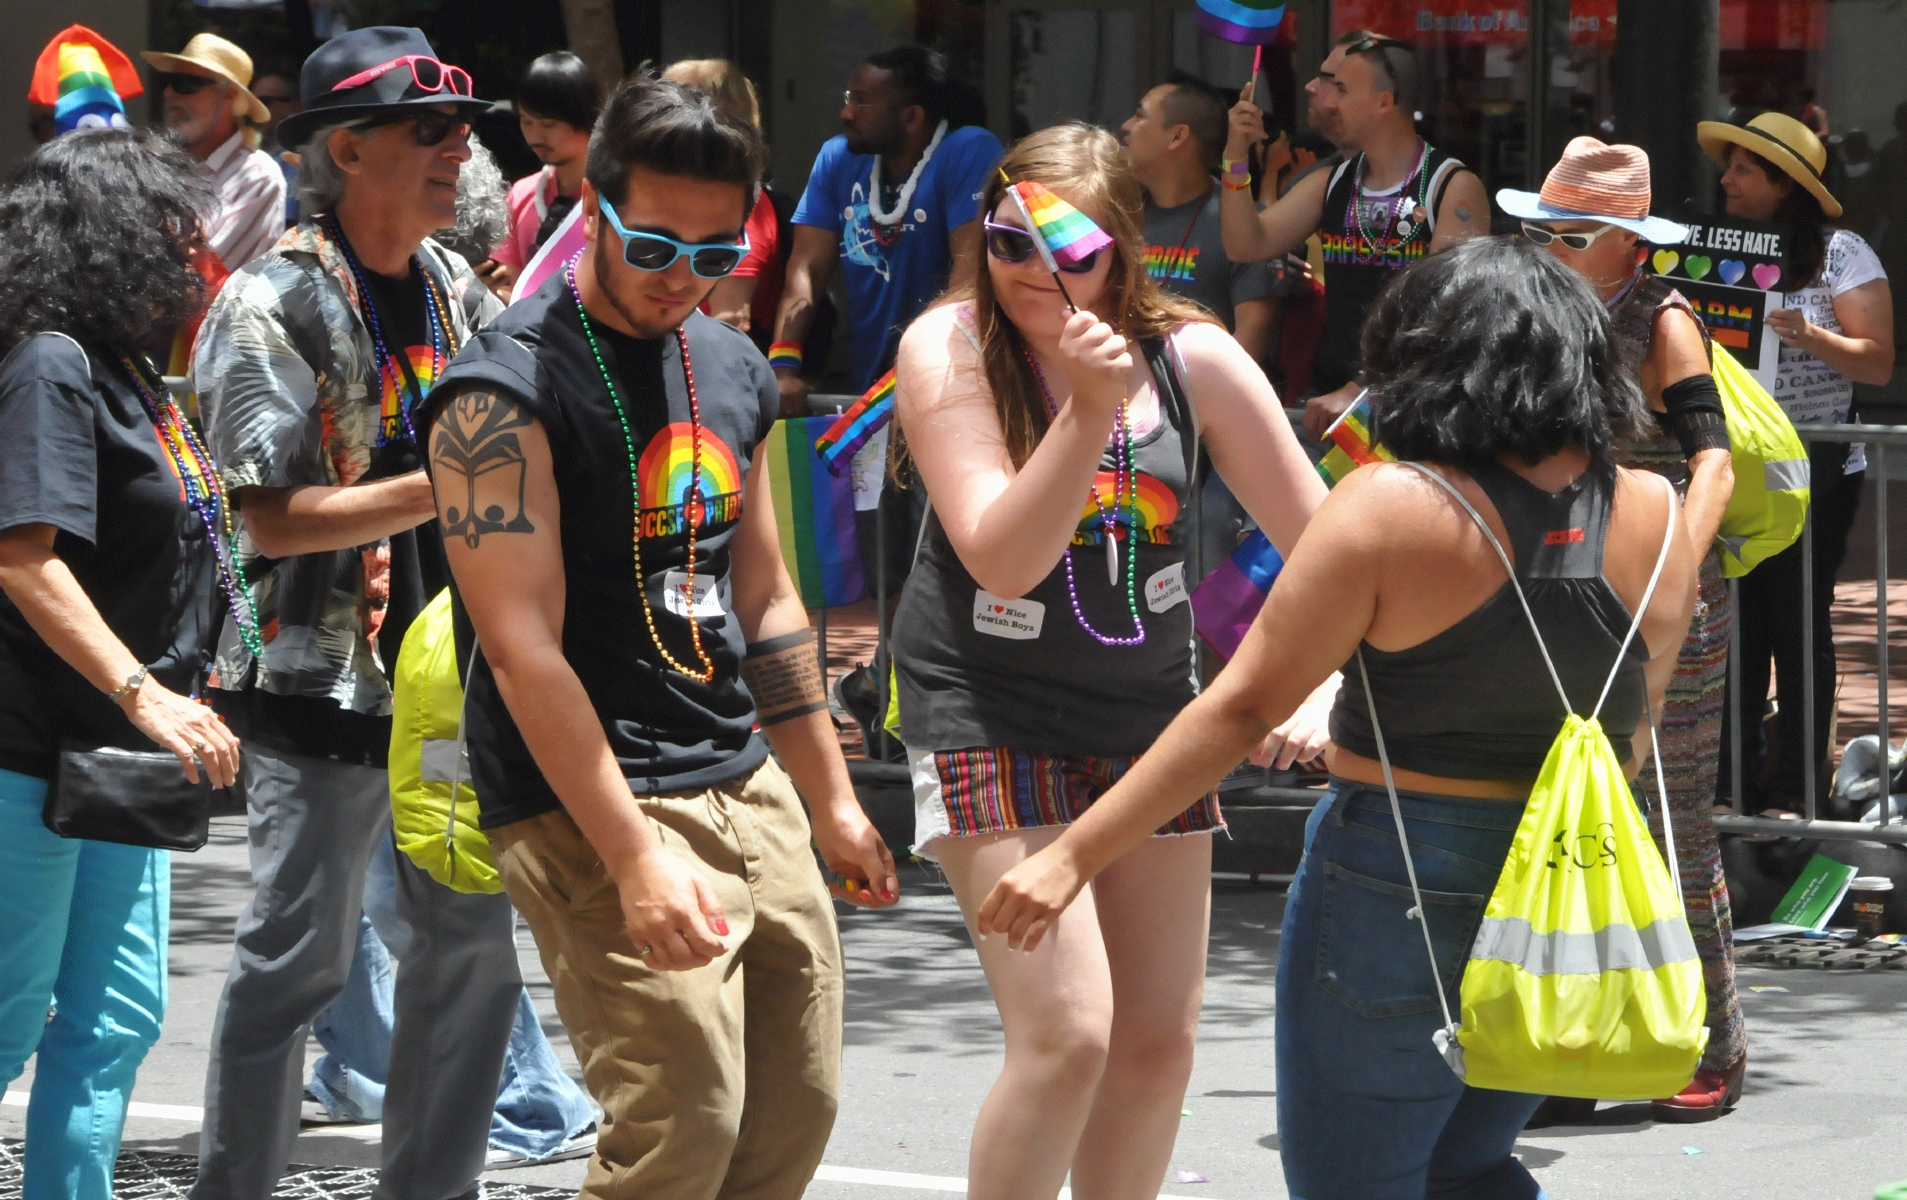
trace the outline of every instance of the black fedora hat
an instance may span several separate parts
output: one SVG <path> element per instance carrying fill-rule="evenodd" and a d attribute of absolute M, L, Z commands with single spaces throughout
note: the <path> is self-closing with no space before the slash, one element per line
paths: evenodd
<path fill-rule="evenodd" d="M 318 128 L 406 108 L 456 104 L 462 115 L 473 118 L 490 108 L 490 103 L 473 98 L 468 74 L 461 69 L 441 62 L 422 30 L 413 27 L 375 26 L 353 30 L 330 40 L 308 57 L 299 76 L 303 111 L 286 118 L 277 130 L 281 145 L 297 148 Z"/>

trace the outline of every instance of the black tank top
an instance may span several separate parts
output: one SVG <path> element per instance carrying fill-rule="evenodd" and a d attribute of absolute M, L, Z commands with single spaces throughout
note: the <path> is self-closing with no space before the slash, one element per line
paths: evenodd
<path fill-rule="evenodd" d="M 1354 155 L 1334 169 L 1327 186 L 1319 232 L 1325 266 L 1325 320 L 1313 361 L 1311 390 L 1320 395 L 1355 379 L 1359 367 L 1361 330 L 1367 313 L 1390 278 L 1428 255 L 1439 206 L 1452 175 L 1465 167 L 1459 160 L 1426 144 L 1416 170 L 1395 188 L 1380 193 L 1362 189 L 1359 206 L 1353 206 L 1363 155 Z"/>
<path fill-rule="evenodd" d="M 1536 777 L 1566 715 L 1514 586 L 1508 580 L 1484 604 L 1421 644 L 1394 653 L 1361 646 L 1391 763 L 1396 768 L 1455 779 L 1526 780 Z M 1589 716 L 1609 677 L 1634 617 L 1601 574 L 1614 480 L 1591 470 L 1561 492 L 1551 494 L 1495 463 L 1471 471 L 1506 527 L 1516 574 L 1561 682 L 1578 714 Z M 1599 718 L 1619 761 L 1626 761 L 1646 707 L 1644 668 L 1649 653 L 1639 637 L 1630 640 Z M 1344 667 L 1344 682 L 1331 718 L 1331 736 L 1342 748 L 1377 759 L 1363 683 L 1355 657 Z"/>

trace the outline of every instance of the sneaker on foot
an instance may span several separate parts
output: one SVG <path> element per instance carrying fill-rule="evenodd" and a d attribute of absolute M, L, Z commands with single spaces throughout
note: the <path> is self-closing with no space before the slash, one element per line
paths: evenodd
<path fill-rule="evenodd" d="M 371 1123 L 335 1112 L 323 1101 L 307 1090 L 303 1096 L 300 1113 L 300 1125 L 358 1125 Z"/>
<path fill-rule="evenodd" d="M 585 1157 L 594 1153 L 598 1139 L 597 1129 L 593 1125 L 581 1133 L 567 1140 L 553 1150 L 541 1156 L 533 1157 L 519 1152 L 492 1147 L 487 1151 L 486 1169 L 496 1169 L 545 1164 Z"/>

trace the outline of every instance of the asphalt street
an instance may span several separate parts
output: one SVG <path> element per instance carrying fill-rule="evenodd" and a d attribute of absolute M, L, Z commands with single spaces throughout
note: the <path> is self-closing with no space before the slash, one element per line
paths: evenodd
<path fill-rule="evenodd" d="M 1646 1105 L 1604 1105 L 1593 1125 L 1525 1134 L 1516 1151 L 1556 1200 L 1596 1197 L 1740 1197 L 1868 1200 L 1877 1185 L 1907 1177 L 1897 1114 L 1907 1069 L 1907 975 L 1744 968 L 1741 979 L 1751 1038 L 1751 1071 L 1741 1108 L 1717 1122 L 1693 1126 L 1653 1125 Z M 962 1192 L 971 1121 L 1000 1064 L 1002 1036 L 983 979 L 951 895 L 926 869 L 909 868 L 897 910 L 842 916 L 850 981 L 843 1107 L 822 1173 L 806 1192 L 812 1200 L 918 1200 Z M 1215 886 L 1211 958 L 1198 1061 L 1164 1195 L 1215 1200 L 1286 1197 L 1279 1164 L 1272 1041 L 1273 975 L 1282 889 L 1222 879 Z M 126 1147 L 194 1154 L 208 1040 L 236 913 L 249 895 L 242 824 L 220 819 L 204 851 L 175 857 L 171 1004 L 164 1035 L 141 1071 Z M 376 1165 L 377 1129 L 308 1129 L 297 1144 L 297 1161 L 325 1165 Z M 575 1069 L 528 933 L 519 933 L 525 971 L 553 1041 Z M 491 1180 L 574 1188 L 583 1175 L 582 1162 L 492 1173 Z M 31 1066 L 0 1107 L 0 1139 L 21 1137 Z"/>

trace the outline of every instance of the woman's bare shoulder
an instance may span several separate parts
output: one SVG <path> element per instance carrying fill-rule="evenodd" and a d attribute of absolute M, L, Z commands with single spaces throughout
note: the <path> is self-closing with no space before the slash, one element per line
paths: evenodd
<path fill-rule="evenodd" d="M 971 399 L 981 380 L 978 352 L 969 337 L 959 304 L 944 303 L 925 310 L 903 333 L 896 361 L 897 382 L 896 401 L 901 410 L 933 408 L 953 399 Z"/>

